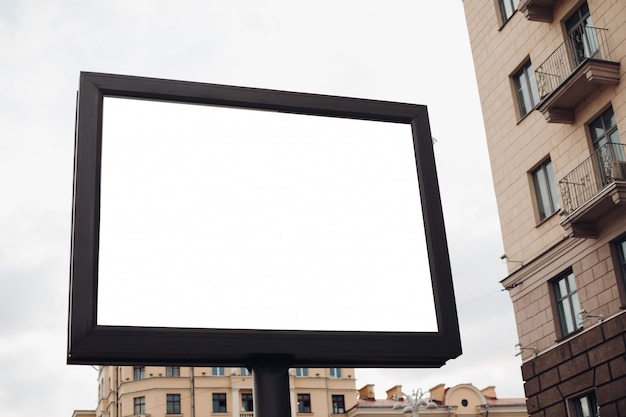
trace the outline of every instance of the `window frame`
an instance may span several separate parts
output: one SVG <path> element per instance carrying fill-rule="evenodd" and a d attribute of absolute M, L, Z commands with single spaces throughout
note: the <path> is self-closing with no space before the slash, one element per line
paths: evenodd
<path fill-rule="evenodd" d="M 251 392 L 241 392 L 241 403 L 242 411 L 249 412 L 254 412 L 254 406 L 253 393 Z M 250 405 L 249 409 L 245 407 L 246 403 Z M 246 397 L 244 400 L 244 396 Z"/>
<path fill-rule="evenodd" d="M 556 277 L 550 281 L 551 293 L 553 300 L 553 306 L 554 318 L 557 324 L 555 327 L 560 339 L 566 338 L 576 333 L 582 329 L 582 323 L 579 316 L 582 309 L 580 303 L 578 295 L 578 288 L 573 270 L 569 269 Z M 560 283 L 564 282 L 567 293 L 561 295 Z M 573 291 L 571 287 L 572 282 L 574 286 Z M 567 330 L 570 325 L 572 330 Z"/>
<path fill-rule="evenodd" d="M 568 399 L 569 413 L 572 417 L 599 417 L 599 407 L 597 401 L 596 396 L 594 391 L 589 391 L 584 394 L 573 397 Z M 583 410 L 582 400 L 586 400 L 588 410 Z M 589 411 L 589 413 L 585 413 L 585 411 Z"/>
<path fill-rule="evenodd" d="M 311 402 L 311 398 L 309 393 L 298 393 L 297 396 L 297 413 L 300 414 L 311 414 L 312 412 Z"/>
<path fill-rule="evenodd" d="M 166 414 L 171 415 L 181 415 L 181 394 L 166 394 Z"/>
<path fill-rule="evenodd" d="M 605 147 L 606 151 L 613 160 L 626 160 L 614 110 L 611 104 L 610 105 L 586 124 L 586 126 L 593 151 L 595 152 Z M 599 136 L 597 130 L 602 130 Z"/>
<path fill-rule="evenodd" d="M 533 168 L 529 173 L 533 190 L 533 196 L 536 216 L 539 223 L 543 222 L 556 213 L 560 211 L 560 203 L 556 180 L 554 173 L 554 168 L 550 157 L 548 157 Z"/>
<path fill-rule="evenodd" d="M 512 73 L 511 78 L 516 100 L 516 105 L 519 119 L 521 120 L 528 116 L 536 107 L 540 101 L 535 75 L 531 60 L 528 58 Z"/>
<path fill-rule="evenodd" d="M 345 396 L 343 395 L 331 395 L 332 411 L 333 414 L 345 414 Z"/>
<path fill-rule="evenodd" d="M 619 272 L 621 276 L 623 282 L 626 287 L 626 237 L 622 237 L 622 238 L 618 240 L 615 244 L 617 248 L 618 258 Z"/>
<path fill-rule="evenodd" d="M 329 374 L 331 379 L 341 379 L 342 377 L 342 368 L 329 368 Z"/>
<path fill-rule="evenodd" d="M 498 7 L 499 11 L 499 15 L 501 20 L 501 26 L 504 26 L 512 17 L 517 11 L 519 4 L 519 0 L 497 0 Z M 509 10 L 507 9 L 507 5 L 511 9 Z"/>
<path fill-rule="evenodd" d="M 298 377 L 308 377 L 308 368 L 304 367 L 306 368 L 295 368 L 295 376 Z"/>
<path fill-rule="evenodd" d="M 165 371 L 166 377 L 180 377 L 180 367 L 176 366 L 166 366 L 166 370 Z"/>
<path fill-rule="evenodd" d="M 224 376 L 226 375 L 225 371 L 225 367 L 212 367 L 211 375 L 214 376 Z"/>
<path fill-rule="evenodd" d="M 145 411 L 145 405 L 146 407 L 145 400 L 145 396 L 142 396 L 138 397 L 134 397 L 133 400 L 134 411 L 134 415 L 139 415 L 146 414 Z"/>
<path fill-rule="evenodd" d="M 564 20 L 562 24 L 568 41 L 570 45 L 569 51 L 573 66 L 576 67 L 588 59 L 594 57 L 599 51 L 599 46 L 595 31 L 593 22 L 587 0 L 584 1 Z"/>
<path fill-rule="evenodd" d="M 252 376 L 252 375 L 251 371 L 247 368 L 245 367 L 240 367 L 240 375 L 243 376 Z"/>
<path fill-rule="evenodd" d="M 621 305 L 622 309 L 626 309 L 626 235 L 623 235 L 611 243 L 611 252 L 613 256 L 614 267 L 616 278 L 618 281 L 618 291 L 620 295 Z"/>
<path fill-rule="evenodd" d="M 76 122 L 70 275 L 70 300 L 68 310 L 68 329 L 67 362 L 71 364 L 126 365 L 148 362 L 155 366 L 183 362 L 190 365 L 205 366 L 207 356 L 216 364 L 237 366 L 272 357 L 280 357 L 288 366 L 397 367 L 439 367 L 462 353 L 457 310 L 427 107 L 422 105 L 334 96 L 99 73 L 81 72 L 79 83 Z M 272 330 L 209 328 L 160 328 L 141 326 L 98 325 L 98 263 L 100 212 L 100 171 L 102 152 L 103 101 L 108 96 L 288 113 L 405 124 L 410 125 L 424 222 L 425 239 L 438 331 L 421 332 Z"/>
<path fill-rule="evenodd" d="M 212 393 L 212 413 L 227 413 L 227 394 L 225 393 Z"/>
<path fill-rule="evenodd" d="M 145 367 L 143 366 L 133 366 L 133 380 L 138 381 L 136 380 L 141 380 L 145 379 Z"/>

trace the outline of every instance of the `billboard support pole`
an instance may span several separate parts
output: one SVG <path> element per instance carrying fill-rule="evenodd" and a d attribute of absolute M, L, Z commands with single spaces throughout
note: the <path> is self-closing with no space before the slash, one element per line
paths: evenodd
<path fill-rule="evenodd" d="M 266 361 L 256 361 L 250 365 L 252 371 L 253 381 L 253 388 L 254 410 L 255 417 L 290 417 L 291 413 L 288 365 L 286 361 L 278 361 L 271 359 Z"/>

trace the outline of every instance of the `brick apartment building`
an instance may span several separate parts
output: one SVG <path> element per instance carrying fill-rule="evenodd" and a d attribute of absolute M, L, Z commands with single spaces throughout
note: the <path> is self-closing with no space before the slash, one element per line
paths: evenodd
<path fill-rule="evenodd" d="M 483 113 L 507 265 L 509 274 L 502 282 L 513 302 L 523 363 L 522 367 L 528 410 L 532 416 L 626 416 L 626 157 L 626 87 L 624 71 L 626 52 L 626 0 L 463 0 Z"/>

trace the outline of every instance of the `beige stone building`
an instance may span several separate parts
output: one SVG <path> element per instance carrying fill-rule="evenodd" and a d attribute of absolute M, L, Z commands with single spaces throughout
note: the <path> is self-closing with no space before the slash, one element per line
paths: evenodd
<path fill-rule="evenodd" d="M 98 404 L 96 410 L 75 410 L 72 417 L 207 417 L 254 417 L 254 405 L 252 397 L 252 378 L 246 368 L 225 368 L 215 367 L 201 368 L 180 367 L 102 366 L 99 371 Z M 333 416 L 360 417 L 418 417 L 456 417 L 469 416 L 528 417 L 524 398 L 497 398 L 494 386 L 479 390 L 471 384 L 460 384 L 450 388 L 441 383 L 423 395 L 424 403 L 420 405 L 415 400 L 423 396 L 403 393 L 402 386 L 398 385 L 386 390 L 386 399 L 375 399 L 374 384 L 366 385 L 357 391 L 355 387 L 354 368 L 296 368 L 289 371 L 290 377 L 291 415 L 295 417 Z"/>
<path fill-rule="evenodd" d="M 461 384 L 447 388 L 443 383 L 431 388 L 423 398 L 425 402 L 420 405 L 415 402 L 411 403 L 412 393 L 408 395 L 402 392 L 402 386 L 396 386 L 386 391 L 386 399 L 375 399 L 374 385 L 367 385 L 359 390 L 359 398 L 356 405 L 347 411 L 347 417 L 398 417 L 405 416 L 438 417 L 486 416 L 499 417 L 528 417 L 524 398 L 497 398 L 494 386 L 480 390 L 471 384 Z"/>
<path fill-rule="evenodd" d="M 74 417 L 119 417 L 134 416 L 157 417 L 205 417 L 209 416 L 230 417 L 254 417 L 254 404 L 252 396 L 252 377 L 246 368 L 210 367 L 104 366 L 100 368 L 98 382 L 99 389 L 97 409 L 89 416 L 83 413 Z M 346 410 L 355 405 L 357 397 L 355 385 L 354 368 L 295 368 L 289 370 L 290 388 L 290 398 L 293 416 L 327 416 L 345 414 Z"/>
<path fill-rule="evenodd" d="M 626 95 L 625 71 L 626 43 L 626 0 L 463 0 L 483 113 L 494 183 L 509 274 L 502 282 L 513 302 L 523 363 L 522 368 L 529 412 L 534 416 L 626 416 L 626 290 Z"/>

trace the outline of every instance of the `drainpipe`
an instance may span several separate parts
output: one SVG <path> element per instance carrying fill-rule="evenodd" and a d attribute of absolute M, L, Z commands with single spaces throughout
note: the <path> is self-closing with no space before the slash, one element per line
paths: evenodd
<path fill-rule="evenodd" d="M 118 389 L 119 385 L 118 374 L 118 366 L 114 366 L 114 373 L 113 377 L 114 383 L 114 404 L 113 411 L 114 409 L 113 417 L 117 417 L 118 415 Z"/>
<path fill-rule="evenodd" d="M 326 403 L 328 411 L 328 415 L 331 416 L 332 414 L 332 401 L 330 402 L 328 401 L 329 399 L 328 395 L 330 394 L 332 399 L 332 395 L 329 391 L 328 383 L 329 379 L 329 377 L 325 373 L 330 371 L 326 369 L 325 368 L 325 372 L 324 379 L 325 379 Z M 345 403 L 344 406 L 345 408 Z"/>
<path fill-rule="evenodd" d="M 190 380 L 191 400 L 191 417 L 195 417 L 195 387 L 194 372 L 194 368 L 190 366 Z"/>

